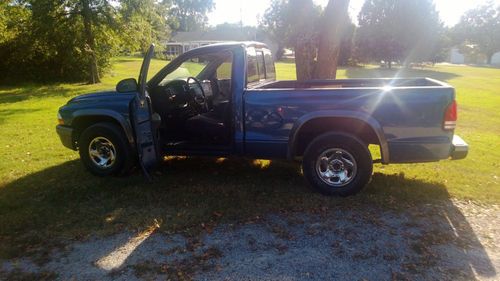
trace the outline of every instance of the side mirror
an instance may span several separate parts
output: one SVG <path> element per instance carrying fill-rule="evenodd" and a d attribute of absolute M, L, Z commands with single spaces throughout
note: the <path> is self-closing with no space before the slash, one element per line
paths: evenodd
<path fill-rule="evenodd" d="M 138 84 L 135 78 L 128 78 L 123 80 L 122 80 L 117 84 L 116 89 L 117 92 L 122 93 L 138 91 Z"/>

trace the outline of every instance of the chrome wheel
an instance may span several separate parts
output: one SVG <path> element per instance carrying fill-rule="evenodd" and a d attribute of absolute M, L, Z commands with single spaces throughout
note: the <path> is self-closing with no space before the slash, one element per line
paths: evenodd
<path fill-rule="evenodd" d="M 340 148 L 332 148 L 326 150 L 320 154 L 316 162 L 316 171 L 320 179 L 329 186 L 336 187 L 341 187 L 350 183 L 356 175 L 357 171 L 357 165 L 353 156 L 345 150 Z"/>
<path fill-rule="evenodd" d="M 102 137 L 95 137 L 90 143 L 88 148 L 90 160 L 98 167 L 104 169 L 110 168 L 115 163 L 116 157 L 116 151 L 115 147 L 111 141 L 106 138 Z"/>

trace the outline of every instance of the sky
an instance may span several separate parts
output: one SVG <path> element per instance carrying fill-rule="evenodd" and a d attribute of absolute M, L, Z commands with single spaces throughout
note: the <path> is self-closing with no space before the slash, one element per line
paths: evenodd
<path fill-rule="evenodd" d="M 270 0 L 215 0 L 216 7 L 209 15 L 209 25 L 216 25 L 226 22 L 233 23 L 238 23 L 242 21 L 244 25 L 249 25 L 254 26 L 258 25 L 258 17 L 264 13 L 265 9 L 269 6 Z M 445 25 L 452 26 L 458 22 L 462 14 L 466 11 L 477 6 L 491 1 L 500 5 L 500 0 L 434 0 L 437 9 Z M 365 0 L 351 0 L 349 11 L 352 19 L 356 22 L 357 15 Z M 318 4 L 325 6 L 328 0 L 313 0 Z"/>

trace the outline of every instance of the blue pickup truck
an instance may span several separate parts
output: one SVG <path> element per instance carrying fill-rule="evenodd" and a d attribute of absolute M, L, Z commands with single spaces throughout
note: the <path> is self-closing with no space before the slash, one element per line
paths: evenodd
<path fill-rule="evenodd" d="M 147 74 L 154 49 L 152 45 L 143 61 L 138 80 L 132 78 L 119 81 L 116 90 L 78 96 L 60 108 L 58 114 L 59 124 L 56 129 L 64 146 L 79 151 L 84 166 L 93 174 L 103 176 L 124 173 L 137 163 L 146 174 L 166 155 L 198 155 L 224 157 L 241 156 L 263 159 L 288 159 L 302 162 L 303 173 L 312 187 L 323 194 L 345 196 L 358 192 L 366 185 L 372 174 L 373 163 L 411 163 L 466 158 L 469 146 L 454 133 L 457 117 L 454 89 L 447 84 L 427 78 L 403 79 L 356 79 L 293 81 L 277 81 L 271 52 L 264 44 L 255 42 L 238 42 L 205 46 L 188 51 L 173 60 L 148 81 Z M 372 143 L 380 148 L 380 159 L 373 159 L 368 147 Z"/>

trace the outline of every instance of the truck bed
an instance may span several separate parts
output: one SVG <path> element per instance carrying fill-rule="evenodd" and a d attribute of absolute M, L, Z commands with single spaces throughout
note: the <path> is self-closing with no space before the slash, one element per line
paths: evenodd
<path fill-rule="evenodd" d="M 327 121 L 330 116 L 347 116 L 369 122 L 379 129 L 379 133 L 385 137 L 380 146 L 386 148 L 382 153 L 382 163 L 406 163 L 436 161 L 448 158 L 453 135 L 452 131 L 443 130 L 443 115 L 447 107 L 454 99 L 455 93 L 453 88 L 447 84 L 430 78 L 396 79 L 369 79 L 314 80 L 305 82 L 291 81 L 275 81 L 248 88 L 244 93 L 245 125 L 245 135 L 246 149 L 251 152 L 270 151 L 269 157 L 281 157 L 289 151 L 287 146 L 298 127 L 312 118 L 325 118 L 324 128 L 338 121 Z"/>
<path fill-rule="evenodd" d="M 324 89 L 347 88 L 377 88 L 390 87 L 394 88 L 409 87 L 449 87 L 447 84 L 430 78 L 400 78 L 396 79 L 388 78 L 368 78 L 366 79 L 348 79 L 326 80 L 313 80 L 305 81 L 287 80 L 275 81 L 254 87 L 257 89 Z"/>

